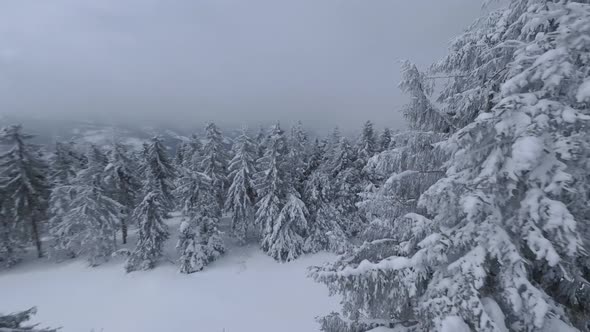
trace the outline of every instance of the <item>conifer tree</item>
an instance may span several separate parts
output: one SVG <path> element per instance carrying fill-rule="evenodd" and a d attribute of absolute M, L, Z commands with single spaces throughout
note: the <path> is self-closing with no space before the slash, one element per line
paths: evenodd
<path fill-rule="evenodd" d="M 388 150 L 390 147 L 392 137 L 390 129 L 386 127 L 381 134 L 379 140 L 379 145 L 378 152 L 382 152 Z"/>
<path fill-rule="evenodd" d="M 320 141 L 317 137 L 313 143 L 310 149 L 310 155 L 305 170 L 305 177 L 308 178 L 310 177 L 312 173 L 319 169 L 322 165 L 325 157 L 326 151 L 326 145 L 324 141 Z"/>
<path fill-rule="evenodd" d="M 23 132 L 21 125 L 14 125 L 3 129 L 0 135 L 0 143 L 6 147 L 5 153 L 0 154 L 0 187 L 4 193 L 2 201 L 4 214 L 7 219 L 7 227 L 13 235 L 11 237 L 13 241 L 17 240 L 23 245 L 32 240 L 36 248 L 38 257 L 42 257 L 43 253 L 41 240 L 42 224 L 47 218 L 48 201 L 49 197 L 48 167 L 42 158 L 39 147 L 28 142 L 33 136 Z"/>
<path fill-rule="evenodd" d="M 277 123 L 271 129 L 267 142 L 267 149 L 263 158 L 259 159 L 260 169 L 256 182 L 260 199 L 257 204 L 256 219 L 256 224 L 261 227 L 262 238 L 261 245 L 263 251 L 279 261 L 291 261 L 303 253 L 304 239 L 307 232 L 307 217 L 308 211 L 295 188 L 289 173 L 290 169 L 288 155 L 287 143 L 284 133 Z"/>
<path fill-rule="evenodd" d="M 71 144 L 57 142 L 55 146 L 55 151 L 53 156 L 51 159 L 50 170 L 50 174 L 49 178 L 52 185 L 57 186 L 70 184 L 75 177 L 77 173 L 82 167 L 80 160 L 76 156 Z"/>
<path fill-rule="evenodd" d="M 203 159 L 203 146 L 201 142 L 201 137 L 195 133 L 191 135 L 190 139 L 185 145 L 184 168 L 188 168 L 196 171 L 200 169 Z"/>
<path fill-rule="evenodd" d="M 125 268 L 127 272 L 152 269 L 155 265 L 158 259 L 162 254 L 164 242 L 168 239 L 169 235 L 168 229 L 163 220 L 165 213 L 160 203 L 157 191 L 152 191 L 148 188 L 148 193 L 140 204 L 134 209 L 131 220 L 139 226 L 139 236 L 135 248 L 126 262 Z"/>
<path fill-rule="evenodd" d="M 278 261 L 285 262 L 291 261 L 299 257 L 304 251 L 304 247 L 305 243 L 304 238 L 307 234 L 308 220 L 308 212 L 306 207 L 296 190 L 293 187 L 287 195 L 285 204 L 278 215 L 277 219 L 273 221 L 271 229 L 267 229 L 267 233 L 262 242 L 262 249 L 269 255 Z"/>
<path fill-rule="evenodd" d="M 253 226 L 254 216 L 254 206 L 256 202 L 256 195 L 254 187 L 255 163 L 255 144 L 244 129 L 241 135 L 237 140 L 237 144 L 235 148 L 235 156 L 231 161 L 229 167 L 231 184 L 228 191 L 228 196 L 225 205 L 227 211 L 232 211 L 232 222 L 231 227 L 233 235 L 242 242 L 246 241 L 247 230 Z"/>
<path fill-rule="evenodd" d="M 87 155 L 88 161 L 87 167 L 80 172 L 71 185 L 61 187 L 63 191 L 54 191 L 53 195 L 58 194 L 74 192 L 73 198 L 68 207 L 52 226 L 51 232 L 56 240 L 54 249 L 58 252 L 66 252 L 70 256 L 86 255 L 90 265 L 95 266 L 109 259 L 116 247 L 115 236 L 120 224 L 120 213 L 123 208 L 121 204 L 109 197 L 108 193 L 105 189 L 104 178 L 104 171 L 107 157 L 95 146 L 91 146 Z"/>
<path fill-rule="evenodd" d="M 361 179 L 361 175 L 356 162 L 356 156 L 354 150 L 346 137 L 342 137 L 339 144 L 334 151 L 333 158 L 328 166 L 328 174 L 330 174 L 334 189 L 332 193 L 333 196 L 327 199 L 333 202 L 335 208 L 342 217 L 340 221 L 344 223 L 341 226 L 349 236 L 354 236 L 362 229 L 362 224 L 356 203 L 359 201 L 357 195 L 362 191 Z"/>
<path fill-rule="evenodd" d="M 313 253 L 324 250 L 330 251 L 341 254 L 345 252 L 350 246 L 346 234 L 341 225 L 346 224 L 342 215 L 335 207 L 330 198 L 335 196 L 332 182 L 329 176 L 322 171 L 318 170 L 312 174 L 306 183 L 304 200 L 309 212 L 308 223 L 308 234 L 305 240 L 304 251 Z"/>
<path fill-rule="evenodd" d="M 22 239 L 20 238 L 21 234 L 15 230 L 15 223 L 11 222 L 7 214 L 6 208 L 3 204 L 3 201 L 7 198 L 7 194 L 1 191 L 0 192 L 0 264 L 7 268 L 11 267 L 20 261 L 19 255 L 24 251 L 24 245 Z"/>
<path fill-rule="evenodd" d="M 448 74 L 450 81 L 442 90 L 437 107 L 427 99 L 414 98 L 406 115 L 412 128 L 434 130 L 453 135 L 437 146 L 450 155 L 445 175 L 419 197 L 417 206 L 422 214 L 410 213 L 398 219 L 394 238 L 384 241 L 378 252 L 374 244 L 359 248 L 355 255 L 341 260 L 332 266 L 314 270 L 315 277 L 329 283 L 332 290 L 345 296 L 345 315 L 359 323 L 383 319 L 389 324 L 412 321 L 416 331 L 447 331 L 452 325 L 475 331 L 548 331 L 586 329 L 590 311 L 584 300 L 588 295 L 587 242 L 580 237 L 580 231 L 589 220 L 579 207 L 587 201 L 587 177 L 573 177 L 587 171 L 587 130 L 590 119 L 588 104 L 590 100 L 587 53 L 590 43 L 586 37 L 590 32 L 590 5 L 585 1 L 523 1 L 513 1 L 479 21 L 453 42 L 450 54 L 434 68 Z M 322 327 L 327 331 L 342 331 L 341 319 L 332 319 Z M 424 84 L 412 84 L 415 90 L 424 92 Z"/>
<path fill-rule="evenodd" d="M 174 182 L 177 175 L 177 172 L 170 161 L 166 151 L 166 149 L 159 137 L 154 137 L 149 145 L 144 146 L 144 155 L 145 159 L 144 164 L 142 167 L 144 176 L 144 188 L 151 188 L 157 191 L 160 198 L 162 206 L 167 214 L 171 212 L 175 206 L 173 194 L 174 186 Z"/>
<path fill-rule="evenodd" d="M 305 180 L 305 172 L 308 160 L 308 137 L 303 127 L 303 125 L 300 120 L 296 125 L 291 128 L 291 134 L 289 140 L 289 157 L 290 161 L 289 163 L 292 180 L 295 187 L 298 192 L 302 194 Z"/>
<path fill-rule="evenodd" d="M 105 187 L 110 197 L 123 206 L 121 213 L 121 232 L 123 245 L 127 242 L 127 237 L 128 219 L 137 202 L 141 185 L 136 172 L 137 167 L 130 157 L 126 147 L 120 143 L 116 143 L 110 152 L 109 157 L 109 162 L 105 169 L 104 174 Z"/>
<path fill-rule="evenodd" d="M 181 273 L 193 273 L 201 270 L 208 264 L 215 260 L 225 252 L 225 247 L 218 228 L 218 224 L 221 216 L 221 208 L 213 194 L 211 183 L 211 179 L 202 173 L 196 174 L 191 183 L 185 183 L 185 188 L 190 188 L 191 193 L 188 197 L 185 206 L 190 206 L 188 214 L 188 220 L 181 222 L 179 240 L 177 244 L 177 248 L 180 254 L 179 262 Z"/>
<path fill-rule="evenodd" d="M 365 163 L 378 151 L 378 144 L 373 127 L 372 121 L 367 121 L 364 125 L 360 136 L 358 141 L 357 154 L 358 158 Z"/>
<path fill-rule="evenodd" d="M 209 123 L 206 127 L 206 142 L 203 148 L 203 156 L 201 169 L 211 180 L 212 191 L 214 189 L 214 196 L 217 200 L 219 205 L 222 206 L 225 200 L 225 195 L 227 188 L 227 165 L 228 159 L 224 139 L 218 127 L 213 123 Z"/>

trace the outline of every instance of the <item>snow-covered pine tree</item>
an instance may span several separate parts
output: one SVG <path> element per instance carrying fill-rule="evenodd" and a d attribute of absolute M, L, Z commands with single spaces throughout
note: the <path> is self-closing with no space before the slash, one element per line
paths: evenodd
<path fill-rule="evenodd" d="M 185 206 L 190 206 L 188 214 L 189 219 L 181 222 L 179 240 L 177 244 L 177 248 L 180 254 L 179 263 L 181 273 L 193 273 L 201 270 L 207 265 L 224 253 L 226 249 L 218 229 L 218 225 L 221 215 L 221 208 L 218 204 L 216 197 L 213 194 L 211 179 L 202 173 L 196 173 L 192 179 L 192 183 L 187 181 L 184 188 L 191 191 L 190 196 L 187 196 Z"/>
<path fill-rule="evenodd" d="M 307 167 L 308 159 L 308 136 L 304 129 L 301 120 L 296 125 L 291 128 L 291 132 L 288 143 L 289 143 L 289 155 L 290 161 L 289 165 L 291 169 L 291 174 L 293 183 L 296 189 L 300 193 L 302 193 L 304 189 L 305 175 L 305 171 Z"/>
<path fill-rule="evenodd" d="M 109 154 L 109 161 L 104 172 L 105 189 L 108 195 L 124 207 L 121 213 L 121 228 L 122 244 L 127 243 L 127 239 L 128 219 L 138 200 L 138 196 L 141 188 L 141 184 L 137 172 L 137 167 L 132 159 L 126 147 L 120 143 L 115 143 Z"/>
<path fill-rule="evenodd" d="M 326 145 L 324 141 L 320 141 L 319 138 L 316 138 L 311 146 L 309 155 L 309 159 L 306 165 L 305 174 L 304 172 L 306 178 L 309 178 L 313 172 L 314 172 L 322 166 L 325 157 L 326 151 Z"/>
<path fill-rule="evenodd" d="M 228 164 L 227 148 L 222 134 L 218 127 L 213 122 L 206 125 L 206 141 L 203 150 L 203 156 L 201 170 L 212 180 L 211 184 L 215 196 L 218 202 L 219 206 L 223 206 L 228 185 L 227 174 L 227 162 Z"/>
<path fill-rule="evenodd" d="M 56 241 L 55 250 L 59 252 L 66 252 L 76 256 L 81 255 L 86 255 L 90 265 L 95 266 L 109 259 L 116 247 L 115 238 L 120 222 L 120 213 L 123 207 L 116 201 L 110 198 L 104 187 L 104 172 L 107 162 L 106 156 L 95 146 L 91 146 L 87 154 L 88 162 L 87 167 L 78 173 L 72 184 L 68 186 L 62 186 L 63 191 L 67 193 L 71 191 L 75 193 L 72 200 L 69 204 L 68 209 L 64 211 L 58 222 L 52 224 L 51 233 Z M 63 193 L 54 191 L 53 195 Z"/>
<path fill-rule="evenodd" d="M 254 187 L 254 176 L 256 172 L 255 163 L 256 151 L 254 142 L 248 135 L 246 129 L 243 129 L 242 133 L 237 139 L 237 143 L 235 146 L 235 154 L 229 165 L 230 178 L 231 184 L 229 188 L 225 205 L 226 210 L 232 212 L 232 221 L 231 228 L 233 236 L 243 243 L 246 241 L 248 229 L 252 228 L 254 220 L 254 208 L 256 201 L 256 193 Z"/>
<path fill-rule="evenodd" d="M 372 121 L 367 121 L 363 126 L 361 134 L 358 140 L 357 147 L 357 155 L 359 159 L 365 163 L 379 150 L 377 139 L 374 130 Z"/>
<path fill-rule="evenodd" d="M 7 220 L 7 228 L 12 234 L 11 239 L 24 245 L 32 240 L 36 248 L 38 257 L 43 257 L 41 234 L 43 230 L 43 224 L 47 219 L 48 200 L 49 198 L 48 167 L 41 157 L 40 147 L 26 142 L 35 136 L 24 133 L 20 125 L 14 125 L 3 129 L 0 134 L 0 143 L 6 147 L 5 153 L 0 154 L 0 187 L 3 193 L 3 210 Z"/>
<path fill-rule="evenodd" d="M 89 181 L 89 179 L 81 180 L 77 176 L 83 169 L 86 174 L 102 173 L 107 164 L 107 158 L 99 148 L 95 146 L 90 146 L 87 153 L 79 154 L 71 142 L 70 144 L 60 144 L 56 149 L 56 153 L 52 165 L 52 186 L 49 203 L 49 231 L 52 237 L 53 243 L 51 248 L 50 255 L 57 259 L 72 258 L 77 255 L 73 247 L 68 245 L 70 234 L 69 228 L 62 226 L 66 224 L 64 219 L 71 207 L 72 202 L 75 197 L 77 188 L 76 183 L 80 184 L 84 181 Z M 63 231 L 67 233 L 60 233 Z"/>
<path fill-rule="evenodd" d="M 374 179 L 385 179 L 378 182 L 376 187 L 367 189 L 360 194 L 361 200 L 357 205 L 360 211 L 370 223 L 362 232 L 362 238 L 369 241 L 392 237 L 397 219 L 408 213 L 418 211 L 417 203 L 419 196 L 444 175 L 443 163 L 447 158 L 446 154 L 436 148 L 436 144 L 446 138 L 445 134 L 433 132 L 423 132 L 410 130 L 393 136 L 392 141 L 395 148 L 381 153 L 370 159 L 364 171 Z"/>
<path fill-rule="evenodd" d="M 180 169 L 184 167 L 185 161 L 187 154 L 187 147 L 188 143 L 183 141 L 179 141 L 177 145 L 174 160 L 175 168 Z"/>
<path fill-rule="evenodd" d="M 184 168 L 192 169 L 194 171 L 200 170 L 203 158 L 203 146 L 201 142 L 201 137 L 195 133 L 191 135 L 191 136 L 188 142 L 185 143 Z"/>
<path fill-rule="evenodd" d="M 175 204 L 173 195 L 174 183 L 177 173 L 167 154 L 166 149 L 162 141 L 159 137 L 153 137 L 149 145 L 144 146 L 144 155 L 145 159 L 142 168 L 144 180 L 143 188 L 150 188 L 158 191 L 159 193 L 162 205 L 166 214 L 170 213 L 174 208 Z"/>
<path fill-rule="evenodd" d="M 327 164 L 331 163 L 335 156 L 336 151 L 341 142 L 342 137 L 343 137 L 340 131 L 339 127 L 335 127 L 327 138 L 325 138 L 325 153 L 323 163 L 327 165 Z"/>
<path fill-rule="evenodd" d="M 162 254 L 164 242 L 168 239 L 169 235 L 168 228 L 163 220 L 165 215 L 164 210 L 160 203 L 160 198 L 157 190 L 148 192 L 141 203 L 134 209 L 131 220 L 139 226 L 139 230 L 138 239 L 135 248 L 131 253 L 125 265 L 126 272 L 152 269 Z"/>
<path fill-rule="evenodd" d="M 279 125 L 277 124 L 272 127 L 266 142 L 266 150 L 264 156 L 258 160 L 259 170 L 255 178 L 256 184 L 256 188 L 259 199 L 256 205 L 255 223 L 260 228 L 262 240 L 262 247 L 263 251 L 268 252 L 270 237 L 272 233 L 275 222 L 284 204 L 286 195 L 285 190 L 285 170 L 283 167 L 286 155 L 286 140 L 283 132 Z"/>
<path fill-rule="evenodd" d="M 357 158 L 354 150 L 350 143 L 346 137 L 341 137 L 340 142 L 335 149 L 333 153 L 333 158 L 327 166 L 327 171 L 331 178 L 332 185 L 334 189 L 330 193 L 334 196 L 327 199 L 333 202 L 335 208 L 342 217 L 340 221 L 345 223 L 341 225 L 349 237 L 359 233 L 363 226 L 356 204 L 358 201 L 358 194 L 362 191 L 361 174 L 358 168 Z"/>
<path fill-rule="evenodd" d="M 261 126 L 254 140 L 256 145 L 256 160 L 257 160 L 263 157 L 266 150 L 266 140 L 268 136 L 265 127 Z"/>
<path fill-rule="evenodd" d="M 399 238 L 388 245 L 380 256 L 373 253 L 315 271 L 316 278 L 329 282 L 333 291 L 345 295 L 345 312 L 351 317 L 382 318 L 389 322 L 413 320 L 418 331 L 444 331 L 453 321 L 472 331 L 554 331 L 571 330 L 572 325 L 584 330 L 590 313 L 585 299 L 588 295 L 587 243 L 580 238 L 580 231 L 589 220 L 578 207 L 587 203 L 587 177 L 573 177 L 587 171 L 588 133 L 590 91 L 589 64 L 590 4 L 586 1 L 565 1 L 517 0 L 479 21 L 453 44 L 446 72 L 455 76 L 451 85 L 457 88 L 453 94 L 443 90 L 443 102 L 458 105 L 454 113 L 434 111 L 454 134 L 441 147 L 451 154 L 446 175 L 420 197 L 419 204 L 431 218 L 409 213 L 397 229 Z M 482 84 L 460 88 L 464 80 L 467 80 L 480 80 Z M 475 90 L 476 99 L 467 97 Z M 356 288 L 361 283 L 370 287 Z"/>
<path fill-rule="evenodd" d="M 5 267 L 9 268 L 19 262 L 20 258 L 19 256 L 24 250 L 25 245 L 22 240 L 20 232 L 15 231 L 15 224 L 8 215 L 6 208 L 3 203 L 7 198 L 8 194 L 3 192 L 0 188 L 0 264 Z"/>
<path fill-rule="evenodd" d="M 382 152 L 388 150 L 390 147 L 392 136 L 390 129 L 386 127 L 381 134 L 379 138 L 378 151 L 378 152 Z"/>
<path fill-rule="evenodd" d="M 304 251 L 314 253 L 320 251 L 325 250 L 341 254 L 350 248 L 350 244 L 344 231 L 341 225 L 346 224 L 340 212 L 335 208 L 334 203 L 329 199 L 335 196 L 332 182 L 329 175 L 320 170 L 316 170 L 305 183 L 304 200 L 309 213 L 308 222 L 308 234 L 305 240 Z"/>
<path fill-rule="evenodd" d="M 283 131 L 277 123 L 271 129 L 266 142 L 266 151 L 264 157 L 259 160 L 260 169 L 256 181 L 258 194 L 260 199 L 257 204 L 256 223 L 261 229 L 262 236 L 261 245 L 263 251 L 279 261 L 290 261 L 302 254 L 305 236 L 307 231 L 307 209 L 302 201 L 291 180 L 289 165 L 285 164 L 289 162 L 287 142 Z"/>
<path fill-rule="evenodd" d="M 297 190 L 291 186 L 287 195 L 285 203 L 277 217 L 272 224 L 272 228 L 263 239 L 262 246 L 263 250 L 277 261 L 286 262 L 291 261 L 299 257 L 304 251 L 305 242 L 304 238 L 307 234 L 308 222 L 307 223 L 308 211 Z"/>
<path fill-rule="evenodd" d="M 49 180 L 53 186 L 67 185 L 71 183 L 72 179 L 74 179 L 77 173 L 83 166 L 77 156 L 76 156 L 71 143 L 56 142 L 55 151 L 50 161 L 50 173 Z"/>

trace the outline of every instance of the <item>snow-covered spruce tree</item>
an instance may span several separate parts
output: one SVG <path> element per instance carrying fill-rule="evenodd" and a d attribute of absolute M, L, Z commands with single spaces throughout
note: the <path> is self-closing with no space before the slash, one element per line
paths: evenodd
<path fill-rule="evenodd" d="M 141 168 L 144 182 L 144 188 L 150 188 L 157 191 L 160 197 L 162 206 L 167 215 L 173 210 L 175 205 L 173 196 L 174 184 L 177 173 L 166 152 L 166 148 L 159 137 L 153 137 L 149 145 L 144 146 L 144 164 Z"/>
<path fill-rule="evenodd" d="M 177 244 L 177 248 L 180 254 L 179 263 L 181 273 L 193 273 L 201 270 L 208 264 L 216 259 L 225 252 L 225 246 L 218 229 L 218 225 L 221 215 L 221 208 L 218 204 L 216 197 L 213 194 L 211 179 L 202 173 L 198 173 L 193 177 L 192 184 L 185 183 L 192 193 L 188 197 L 191 203 L 185 203 L 185 206 L 190 206 L 188 214 L 190 219 L 186 220 L 181 223 L 179 240 Z"/>
<path fill-rule="evenodd" d="M 68 253 L 72 256 L 86 255 L 90 265 L 95 266 L 109 259 L 116 247 L 115 236 L 120 224 L 120 213 L 123 208 L 118 202 L 109 197 L 104 184 L 104 170 L 106 166 L 106 156 L 95 146 L 91 146 L 87 155 L 88 159 L 87 167 L 79 172 L 71 185 L 62 187 L 65 192 L 74 191 L 73 199 L 57 223 L 52 224 L 51 233 L 55 240 L 55 251 Z M 54 190 L 53 194 L 61 194 Z"/>
<path fill-rule="evenodd" d="M 203 147 L 200 136 L 196 134 L 192 134 L 188 142 L 185 143 L 184 162 L 183 167 L 186 168 L 191 169 L 195 171 L 200 170 L 203 158 Z"/>
<path fill-rule="evenodd" d="M 378 152 L 382 152 L 388 150 L 390 147 L 392 136 L 390 129 L 386 127 L 381 134 L 379 138 L 378 147 Z"/>
<path fill-rule="evenodd" d="M 377 152 L 379 151 L 379 148 L 376 136 L 374 131 L 372 121 L 367 121 L 363 126 L 362 131 L 357 144 L 357 155 L 359 159 L 365 163 Z"/>
<path fill-rule="evenodd" d="M 304 174 L 306 178 L 310 177 L 312 173 L 319 169 L 322 165 L 325 157 L 326 151 L 326 145 L 324 141 L 320 141 L 317 137 L 313 143 L 311 147 L 310 146 L 309 159 L 307 163 Z"/>
<path fill-rule="evenodd" d="M 433 132 L 408 131 L 393 136 L 392 141 L 395 148 L 381 153 L 370 159 L 364 170 L 374 179 L 386 179 L 373 188 L 364 191 L 360 194 L 361 200 L 357 205 L 360 211 L 370 223 L 362 232 L 361 237 L 365 240 L 374 240 L 393 237 L 396 220 L 408 213 L 418 211 L 418 200 L 420 195 L 444 175 L 443 163 L 447 158 L 445 153 L 436 148 L 436 144 L 445 138 L 445 134 Z"/>
<path fill-rule="evenodd" d="M 20 255 L 24 250 L 24 244 L 20 236 L 21 236 L 20 232 L 15 231 L 15 223 L 11 221 L 5 208 L 3 202 L 8 195 L 0 189 L 0 266 L 9 268 L 18 263 L 20 259 Z"/>
<path fill-rule="evenodd" d="M 263 157 L 266 150 L 266 140 L 268 136 L 265 127 L 261 126 L 254 140 L 256 145 L 256 160 L 257 160 Z"/>
<path fill-rule="evenodd" d="M 121 213 L 121 228 L 122 244 L 127 243 L 127 239 L 128 219 L 138 200 L 138 195 L 141 189 L 140 181 L 137 172 L 137 167 L 134 162 L 129 156 L 130 155 L 126 147 L 119 143 L 115 143 L 109 154 L 109 162 L 105 169 L 104 174 L 105 188 L 110 197 L 123 206 Z"/>
<path fill-rule="evenodd" d="M 342 217 L 340 221 L 344 223 L 341 226 L 349 236 L 353 236 L 357 234 L 361 231 L 363 223 L 358 212 L 356 204 L 358 201 L 358 194 L 362 191 L 361 174 L 358 168 L 357 158 L 354 150 L 350 143 L 346 137 L 341 137 L 340 142 L 332 154 L 333 159 L 326 165 L 327 171 L 331 178 L 332 185 L 334 189 L 330 191 L 333 196 L 327 199 L 333 202 L 334 206 Z"/>
<path fill-rule="evenodd" d="M 461 129 L 465 116 L 449 117 L 450 128 L 460 128 L 443 146 L 451 155 L 446 175 L 421 196 L 419 204 L 432 218 L 408 215 L 398 234 L 412 235 L 391 244 L 389 252 L 377 257 L 371 256 L 316 271 L 317 278 L 331 283 L 332 290 L 344 294 L 349 315 L 379 317 L 391 322 L 414 319 L 419 330 L 445 330 L 452 320 L 474 331 L 562 331 L 573 325 L 584 330 L 590 312 L 584 300 L 588 296 L 587 244 L 581 239 L 579 230 L 589 219 L 579 208 L 587 198 L 587 177 L 574 178 L 574 174 L 583 174 L 587 153 L 589 85 L 590 41 L 586 37 L 590 32 L 590 6 L 586 1 L 511 1 L 508 7 L 490 15 L 465 34 L 482 36 L 483 56 L 469 46 L 477 70 L 484 66 L 478 59 L 492 57 L 484 63 L 500 64 L 503 68 L 484 76 L 498 85 L 478 85 L 475 89 L 489 88 L 492 95 Z M 452 49 L 450 58 L 456 58 L 453 74 L 464 70 L 464 48 Z M 455 101 L 460 107 L 456 110 L 470 110 L 474 99 L 463 98 L 459 89 Z M 361 280 L 372 287 L 361 291 L 352 291 Z M 373 294 L 388 293 L 386 301 Z M 488 29 L 483 35 L 479 29 Z"/>
<path fill-rule="evenodd" d="M 302 193 L 304 188 L 305 176 L 305 172 L 308 161 L 308 136 L 304 129 L 301 120 L 296 125 L 291 128 L 291 133 L 289 139 L 289 155 L 290 161 L 289 165 L 291 168 L 291 174 L 293 183 L 298 192 Z"/>
<path fill-rule="evenodd" d="M 321 170 L 317 170 L 311 175 L 305 185 L 304 196 L 304 200 L 309 213 L 308 222 L 308 235 L 305 241 L 304 251 L 313 253 L 324 250 L 341 254 L 350 248 L 350 244 L 344 231 L 341 225 L 346 224 L 341 214 L 335 207 L 330 198 L 335 196 L 333 192 L 334 189 L 329 176 Z"/>
<path fill-rule="evenodd" d="M 23 132 L 21 125 L 14 125 L 3 129 L 0 134 L 0 142 L 5 148 L 5 152 L 0 155 L 0 187 L 4 193 L 2 201 L 3 210 L 7 220 L 7 228 L 12 234 L 12 241 L 18 241 L 23 245 L 32 240 L 36 248 L 38 257 L 43 257 L 41 238 L 41 233 L 43 229 L 42 223 L 47 220 L 47 214 L 49 194 L 49 184 L 47 179 L 48 167 L 42 158 L 40 148 L 26 141 L 34 137 Z"/>
<path fill-rule="evenodd" d="M 36 314 L 36 308 L 34 307 L 24 311 L 11 314 L 5 315 L 0 314 L 0 331 L 5 332 L 21 332 L 25 331 L 32 332 L 57 332 L 57 329 L 40 328 L 36 327 L 39 325 L 23 326 L 25 322 L 31 319 L 32 315 Z"/>
<path fill-rule="evenodd" d="M 175 154 L 173 162 L 176 168 L 179 169 L 183 168 L 184 166 L 185 161 L 187 153 L 187 142 L 183 141 L 179 141 L 177 145 Z"/>
<path fill-rule="evenodd" d="M 263 249 L 269 255 L 278 261 L 285 262 L 291 261 L 299 257 L 304 251 L 304 237 L 307 232 L 308 223 L 307 220 L 308 212 L 306 207 L 299 194 L 294 187 L 291 187 L 286 197 L 286 201 L 277 218 L 273 223 L 271 232 L 267 234 L 262 243 Z"/>
<path fill-rule="evenodd" d="M 203 154 L 201 166 L 202 171 L 211 179 L 211 186 L 219 205 L 222 206 L 225 200 L 225 196 L 228 185 L 227 174 L 227 162 L 228 164 L 227 148 L 222 134 L 218 127 L 213 122 L 206 125 L 206 141 L 203 150 Z"/>
<path fill-rule="evenodd" d="M 325 153 L 323 163 L 326 164 L 330 164 L 335 157 L 336 151 L 341 143 L 342 135 L 340 131 L 339 127 L 335 127 L 327 138 L 325 138 Z"/>
<path fill-rule="evenodd" d="M 254 188 L 255 162 L 255 144 L 249 136 L 244 128 L 242 133 L 237 139 L 237 143 L 235 146 L 235 154 L 229 165 L 230 178 L 231 184 L 229 188 L 225 205 L 226 210 L 232 212 L 232 221 L 231 225 L 232 235 L 237 238 L 240 242 L 245 243 L 248 230 L 253 227 L 256 198 L 256 193 Z"/>
<path fill-rule="evenodd" d="M 278 124 L 272 127 L 266 142 L 266 151 L 264 157 L 259 160 L 260 170 L 256 180 L 258 196 L 261 198 L 257 204 L 256 223 L 261 229 L 262 240 L 261 245 L 263 251 L 278 261 L 290 261 L 302 254 L 307 224 L 307 210 L 291 181 L 290 166 L 285 164 L 289 161 L 287 143 L 284 133 Z"/>
<path fill-rule="evenodd" d="M 158 191 L 150 191 L 148 188 L 148 192 L 141 203 L 135 208 L 131 217 L 132 221 L 139 226 L 139 233 L 137 242 L 135 248 L 131 253 L 125 265 L 126 272 L 152 269 L 162 254 L 164 242 L 168 239 L 169 235 L 168 228 L 163 221 L 165 214 L 164 210 L 160 203 L 160 199 Z"/>
<path fill-rule="evenodd" d="M 55 151 L 50 161 L 50 173 L 49 180 L 53 186 L 67 185 L 71 183 L 72 179 L 74 179 L 77 173 L 83 166 L 73 150 L 74 148 L 71 143 L 67 143 L 57 142 L 55 146 Z"/>

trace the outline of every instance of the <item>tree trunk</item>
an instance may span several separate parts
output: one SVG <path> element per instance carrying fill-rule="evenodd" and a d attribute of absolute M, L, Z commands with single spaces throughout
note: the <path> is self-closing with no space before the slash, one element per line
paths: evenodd
<path fill-rule="evenodd" d="M 127 243 L 127 235 L 128 229 L 127 224 L 125 219 L 124 218 L 121 222 L 122 241 L 123 244 L 125 244 Z"/>
<path fill-rule="evenodd" d="M 42 258 L 43 256 L 42 245 L 39 233 L 37 220 L 33 217 L 31 219 L 32 232 L 33 240 L 34 240 L 37 251 L 38 258 Z"/>

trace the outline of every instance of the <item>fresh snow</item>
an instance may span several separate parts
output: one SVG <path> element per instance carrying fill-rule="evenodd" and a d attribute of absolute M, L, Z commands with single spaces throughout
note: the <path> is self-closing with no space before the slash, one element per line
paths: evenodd
<path fill-rule="evenodd" d="M 506 326 L 505 320 L 505 316 L 500 307 L 498 303 L 493 299 L 489 297 L 484 297 L 481 301 L 487 314 L 488 314 L 493 321 L 497 328 L 498 332 L 510 332 Z"/>
<path fill-rule="evenodd" d="M 461 317 L 455 316 L 447 316 L 442 322 L 442 324 L 440 332 L 470 332 L 470 330 L 469 326 L 465 323 Z"/>
<path fill-rule="evenodd" d="M 43 326 L 63 326 L 62 332 L 98 331 L 105 332 L 135 332 L 187 331 L 228 332 L 284 332 L 319 331 L 319 325 L 314 319 L 339 309 L 338 298 L 329 296 L 327 288 L 307 277 L 307 267 L 333 261 L 336 256 L 326 253 L 304 256 L 293 262 L 281 264 L 266 255 L 255 245 L 242 247 L 228 243 L 228 252 L 200 272 L 187 275 L 180 274 L 177 267 L 170 262 L 178 256 L 174 248 L 181 219 L 177 217 L 166 221 L 170 225 L 171 237 L 166 243 L 165 258 L 154 270 L 125 274 L 122 260 L 117 258 L 106 264 L 91 269 L 82 258 L 61 263 L 26 261 L 10 270 L 0 271 L 0 313 L 8 313 L 38 306 L 38 313 L 34 318 L 35 322 L 41 322 Z M 130 234 L 130 245 L 135 245 L 135 234 Z"/>

